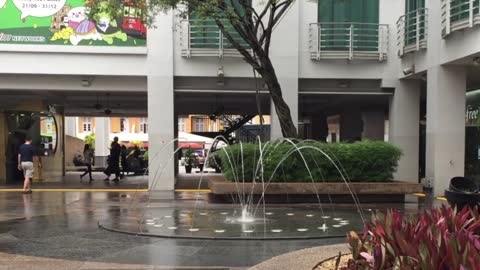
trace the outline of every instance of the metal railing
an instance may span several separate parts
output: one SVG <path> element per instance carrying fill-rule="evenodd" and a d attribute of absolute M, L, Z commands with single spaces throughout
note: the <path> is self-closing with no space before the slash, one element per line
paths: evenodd
<path fill-rule="evenodd" d="M 480 0 L 441 0 L 442 30 L 442 36 L 445 37 L 454 31 L 460 30 L 466 28 L 470 28 L 475 25 L 480 24 Z"/>
<path fill-rule="evenodd" d="M 428 22 L 428 13 L 426 8 L 422 8 L 410 12 L 400 17 L 397 22 L 397 38 L 398 54 L 400 57 L 407 53 L 427 48 Z"/>
<path fill-rule="evenodd" d="M 182 50 L 182 57 L 211 56 L 215 56 L 220 58 L 227 57 L 242 57 L 241 55 L 228 40 L 219 29 L 214 20 L 208 19 L 190 19 L 181 21 L 181 30 L 180 39 Z M 244 46 L 249 47 L 246 43 L 234 29 L 225 22 L 225 27 L 231 29 L 230 33 L 234 39 Z"/>
<path fill-rule="evenodd" d="M 328 59 L 346 59 L 350 60 L 357 59 L 375 59 L 382 61 L 387 58 L 388 48 L 388 25 L 384 24 L 363 23 L 345 22 L 347 23 L 328 22 L 326 23 L 322 22 L 320 23 L 311 23 L 309 29 L 309 44 L 311 59 L 315 60 Z"/>

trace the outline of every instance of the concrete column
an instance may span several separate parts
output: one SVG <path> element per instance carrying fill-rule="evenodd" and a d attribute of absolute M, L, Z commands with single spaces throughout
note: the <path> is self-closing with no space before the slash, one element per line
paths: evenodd
<path fill-rule="evenodd" d="M 350 108 L 349 110 L 341 114 L 340 119 L 340 140 L 346 142 L 351 142 L 361 140 L 362 134 L 362 125 L 363 127 L 362 119 L 362 115 L 359 109 L 354 108 Z"/>
<path fill-rule="evenodd" d="M 77 125 L 76 118 L 78 117 L 65 117 L 65 135 L 69 136 L 76 137 L 77 132 Z"/>
<path fill-rule="evenodd" d="M 7 144 L 8 130 L 5 113 L 0 113 L 0 149 L 4 149 L 3 153 L 0 154 L 0 184 L 6 184 L 7 177 L 6 166 L 6 159 L 7 149 L 8 145 Z"/>
<path fill-rule="evenodd" d="M 174 122 L 174 138 L 178 138 L 178 124 L 179 114 L 176 112 L 175 111 L 173 120 Z M 178 175 L 179 171 L 179 162 L 178 158 L 179 156 L 178 151 L 174 160 L 174 172 L 175 176 Z M 179 144 L 177 139 L 174 144 L 174 149 L 178 149 Z"/>
<path fill-rule="evenodd" d="M 449 182 L 452 177 L 464 175 L 465 147 L 465 125 L 466 87 L 466 72 L 464 67 L 451 67 L 435 66 L 428 69 L 427 94 L 427 109 L 426 164 L 426 174 L 427 180 L 433 181 L 434 195 L 439 196 L 444 194 L 444 190 L 448 188 Z"/>
<path fill-rule="evenodd" d="M 419 130 L 420 108 L 420 82 L 417 80 L 399 80 L 393 97 L 390 100 L 389 125 L 389 142 L 395 145 L 401 149 L 403 154 L 399 162 L 397 171 L 394 175 L 395 180 L 407 181 L 411 182 L 418 183 L 419 171 Z"/>
<path fill-rule="evenodd" d="M 328 135 L 328 126 L 327 119 L 326 115 L 320 113 L 314 114 L 311 119 L 311 136 L 313 140 L 316 140 L 325 142 Z"/>
<path fill-rule="evenodd" d="M 109 154 L 110 141 L 109 137 L 110 131 L 110 118 L 106 117 L 95 117 L 95 132 L 94 130 L 95 137 L 95 166 L 100 166 L 107 167 L 107 158 Z"/>
<path fill-rule="evenodd" d="M 147 57 L 148 83 L 148 101 L 149 141 L 149 188 L 152 190 L 173 190 L 175 178 L 174 169 L 174 112 L 173 57 L 173 31 L 174 27 L 173 22 L 175 18 L 170 10 L 167 14 L 161 13 L 156 19 L 156 28 L 149 28 L 148 35 L 148 42 L 149 52 Z"/>
<path fill-rule="evenodd" d="M 290 31 L 293 29 L 299 29 L 299 5 L 299 1 L 295 1 L 286 15 L 273 33 L 271 44 L 281 44 L 281 46 L 272 46 L 270 54 L 277 75 L 282 89 L 283 97 L 290 109 L 291 116 L 295 126 L 298 128 L 298 90 L 299 68 L 299 31 Z M 271 139 L 283 138 L 279 121 L 272 101 L 271 110 Z M 286 36 L 285 33 L 291 33 Z"/>
<path fill-rule="evenodd" d="M 376 141 L 383 141 L 385 136 L 385 115 L 383 111 L 367 111 L 362 113 L 363 130 L 362 135 L 362 139 Z"/>

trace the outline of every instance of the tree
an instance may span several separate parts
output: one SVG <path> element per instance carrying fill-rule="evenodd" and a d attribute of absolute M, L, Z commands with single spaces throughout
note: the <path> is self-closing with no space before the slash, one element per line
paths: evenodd
<path fill-rule="evenodd" d="M 95 134 L 90 134 L 85 136 L 85 143 L 90 145 L 91 149 L 95 150 Z"/>
<path fill-rule="evenodd" d="M 283 136 L 293 138 L 297 137 L 297 131 L 292 119 L 289 107 L 284 100 L 282 96 L 282 90 L 275 71 L 274 66 L 270 58 L 270 49 L 272 34 L 275 28 L 289 9 L 296 0 L 258 0 L 257 6 L 252 6 L 252 0 L 151 0 L 148 8 L 150 12 L 149 22 L 152 22 L 152 18 L 159 12 L 163 11 L 165 12 L 172 9 L 179 10 L 181 16 L 186 17 L 190 14 L 194 14 L 200 18 L 213 19 L 224 36 L 243 57 L 244 60 L 262 77 L 263 81 L 267 87 L 280 122 Z M 240 36 L 241 40 L 234 38 L 234 36 Z"/>

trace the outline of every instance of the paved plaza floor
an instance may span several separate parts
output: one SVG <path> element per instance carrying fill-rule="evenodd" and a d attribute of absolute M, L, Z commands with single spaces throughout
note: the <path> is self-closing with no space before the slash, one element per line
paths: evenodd
<path fill-rule="evenodd" d="M 148 175 L 135 175 L 131 174 L 121 180 L 120 182 L 116 183 L 112 181 L 107 182 L 103 181 L 106 177 L 102 172 L 93 172 L 93 177 L 94 181 L 90 183 L 86 175 L 81 183 L 80 179 L 81 171 L 71 171 L 66 173 L 66 174 L 61 181 L 53 181 L 37 182 L 33 183 L 33 188 L 40 189 L 148 189 Z M 176 176 L 176 189 L 207 189 L 208 185 L 207 176 L 215 173 L 208 172 L 202 173 L 198 172 L 195 172 L 191 174 L 181 173 Z M 0 185 L 0 189 L 18 189 L 23 187 L 22 180 L 16 183 L 5 185 Z M 113 176 L 109 178 L 112 180 Z"/>
<path fill-rule="evenodd" d="M 270 240 L 266 241 L 240 240 L 213 240 L 171 239 L 130 235 L 106 231 L 98 227 L 98 222 L 115 218 L 119 211 L 129 208 L 134 204 L 147 202 L 148 194 L 143 192 L 51 192 L 35 192 L 31 195 L 23 195 L 17 192 L 0 192 L 0 255 L 1 265 L 12 267 L 4 269 L 120 269 L 118 266 L 108 264 L 128 264 L 125 269 L 133 269 L 139 265 L 147 269 L 164 267 L 206 267 L 211 270 L 215 267 L 234 267 L 247 268 L 278 255 L 305 248 L 332 244 L 343 243 L 343 238 L 300 240 Z M 171 206 L 179 206 L 191 204 L 193 200 L 191 194 L 179 194 L 175 196 L 172 192 L 154 193 L 156 200 L 162 200 Z M 47 268 L 49 264 L 57 263 L 54 268 Z"/>

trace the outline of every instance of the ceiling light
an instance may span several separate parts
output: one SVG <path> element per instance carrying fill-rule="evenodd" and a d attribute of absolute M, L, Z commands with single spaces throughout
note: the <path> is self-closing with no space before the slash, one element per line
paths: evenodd
<path fill-rule="evenodd" d="M 340 80 L 338 83 L 338 87 L 343 88 L 348 88 L 350 86 L 350 82 L 347 80 Z"/>
<path fill-rule="evenodd" d="M 81 85 L 84 87 L 90 87 L 92 83 L 91 82 L 89 79 L 82 79 L 81 81 Z"/>
<path fill-rule="evenodd" d="M 473 65 L 478 66 L 480 65 L 480 57 L 474 57 L 472 61 L 473 63 Z"/>
<path fill-rule="evenodd" d="M 223 66 L 221 66 L 218 68 L 217 75 L 217 85 L 223 86 L 224 84 L 224 76 L 225 78 Z"/>
<path fill-rule="evenodd" d="M 403 68 L 403 73 L 405 76 L 410 75 L 414 73 L 415 73 L 415 67 L 413 64 L 412 66 L 408 67 L 404 69 Z"/>

